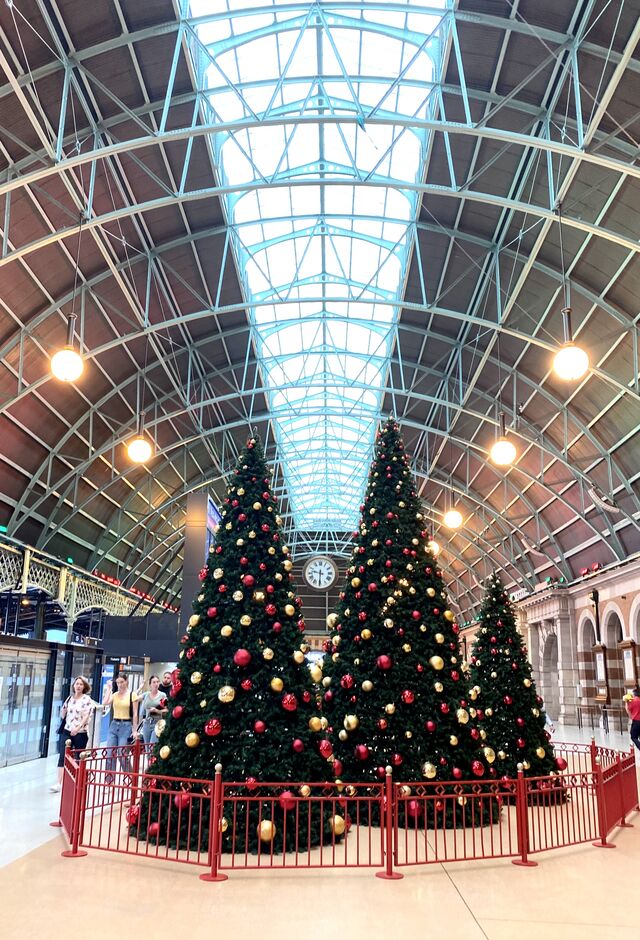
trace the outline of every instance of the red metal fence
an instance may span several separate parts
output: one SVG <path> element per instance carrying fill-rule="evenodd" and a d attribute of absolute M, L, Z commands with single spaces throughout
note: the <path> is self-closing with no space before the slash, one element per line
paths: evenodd
<path fill-rule="evenodd" d="M 568 764 L 564 772 L 549 777 L 505 779 L 491 781 L 395 782 L 389 772 L 385 781 L 375 785 L 356 784 L 256 783 L 223 781 L 219 764 L 213 781 L 162 777 L 149 764 L 150 750 L 137 742 L 133 747 L 105 748 L 66 754 L 59 820 L 71 847 L 63 854 L 75 858 L 91 848 L 207 867 L 203 880 L 224 880 L 230 870 L 369 867 L 378 869 L 379 878 L 398 878 L 402 867 L 465 860 L 511 858 L 516 865 L 535 865 L 530 856 L 543 851 L 589 842 L 602 847 L 612 847 L 607 837 L 614 828 L 627 825 L 627 815 L 638 808 L 635 756 L 592 745 L 559 744 L 554 752 Z M 274 841 L 257 839 L 254 833 L 277 819 L 280 842 L 288 847 L 286 852 L 274 851 Z"/>

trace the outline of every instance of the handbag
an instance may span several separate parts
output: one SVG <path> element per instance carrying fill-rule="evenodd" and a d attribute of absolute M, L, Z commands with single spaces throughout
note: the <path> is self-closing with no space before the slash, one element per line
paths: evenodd
<path fill-rule="evenodd" d="M 59 736 L 63 734 L 65 730 L 66 716 L 60 718 L 59 724 L 57 728 L 56 734 Z M 66 706 L 69 701 L 70 695 L 65 701 L 62 707 Z"/>

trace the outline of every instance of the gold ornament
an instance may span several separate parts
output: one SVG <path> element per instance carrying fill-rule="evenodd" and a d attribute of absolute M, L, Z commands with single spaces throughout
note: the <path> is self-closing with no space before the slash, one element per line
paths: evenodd
<path fill-rule="evenodd" d="M 528 760 L 524 760 L 523 763 L 523 769 L 527 770 L 530 769 L 530 763 Z"/>
<path fill-rule="evenodd" d="M 236 545 L 239 546 L 243 546 L 245 543 L 243 538 L 238 538 L 236 541 Z"/>
<path fill-rule="evenodd" d="M 340 655 L 338 652 L 334 652 L 336 653 L 333 653 L 331 658 L 334 663 L 338 662 L 339 658 L 340 660 Z"/>
<path fill-rule="evenodd" d="M 165 745 L 160 748 L 159 755 L 161 759 L 167 759 L 171 753 L 171 748 L 167 745 Z"/>
<path fill-rule="evenodd" d="M 490 706 L 489 708 L 485 709 L 485 714 L 487 717 L 491 717 L 493 714 L 493 710 Z"/>
<path fill-rule="evenodd" d="M 305 659 L 304 653 L 299 650 L 293 651 L 292 657 L 295 663 L 300 664 L 304 663 Z"/>
<path fill-rule="evenodd" d="M 357 588 L 361 586 L 361 580 L 359 577 L 355 577 L 351 579 L 351 585 L 355 588 Z"/>
<path fill-rule="evenodd" d="M 332 831 L 334 835 L 339 836 L 343 834 L 345 830 L 346 823 L 344 818 L 339 815 L 334 815 L 331 821 L 331 825 Z"/>
<path fill-rule="evenodd" d="M 299 789 L 299 792 L 302 797 L 307 798 L 310 796 L 311 792 L 311 788 L 307 784 L 303 784 Z"/>
<path fill-rule="evenodd" d="M 255 539 L 256 537 L 256 532 L 253 530 L 252 530 L 248 533 L 250 539 Z"/>
<path fill-rule="evenodd" d="M 309 729 L 314 732 L 320 731 L 322 727 L 320 718 L 317 716 L 312 716 L 309 720 L 308 725 Z"/>
<path fill-rule="evenodd" d="M 391 715 L 395 713 L 396 708 L 395 704 L 391 703 L 389 703 L 385 705 L 385 710 L 386 714 Z"/>
<path fill-rule="evenodd" d="M 190 748 L 194 748 L 198 746 L 200 742 L 200 736 L 195 732 L 189 732 L 185 738 L 185 744 Z"/>
<path fill-rule="evenodd" d="M 273 546 L 269 546 L 267 550 L 268 554 L 271 555 L 275 555 L 276 553 L 275 549 Z M 276 575 L 277 580 L 281 580 L 281 578 L 278 578 L 278 575 Z"/>
<path fill-rule="evenodd" d="M 218 691 L 218 700 L 224 703 L 228 703 L 232 702 L 235 698 L 236 693 L 234 687 L 227 685 L 223 685 Z"/>
<path fill-rule="evenodd" d="M 476 687 L 474 687 L 470 690 L 469 697 L 474 701 L 476 700 L 478 696 L 478 692 Z"/>
<path fill-rule="evenodd" d="M 194 614 L 190 616 L 188 623 L 190 627 L 194 627 L 198 625 L 200 621 L 200 616 L 196 614 Z"/>
<path fill-rule="evenodd" d="M 454 735 L 451 735 L 449 741 L 452 747 L 453 746 L 457 746 L 458 742 L 458 738 Z"/>
<path fill-rule="evenodd" d="M 205 635 L 202 639 L 202 644 L 205 645 L 209 643 L 210 641 L 210 637 L 209 635 Z"/>
<path fill-rule="evenodd" d="M 328 727 L 329 723 L 327 718 L 323 716 L 320 720 L 321 720 L 321 729 L 325 731 Z"/>
<path fill-rule="evenodd" d="M 156 722 L 155 727 L 156 735 L 158 736 L 162 734 L 165 729 L 166 725 L 165 719 L 161 719 Z"/>
<path fill-rule="evenodd" d="M 434 683 L 434 688 L 436 692 L 441 693 L 443 690 L 443 684 L 438 681 Z"/>
<path fill-rule="evenodd" d="M 355 796 L 357 792 L 357 788 L 353 785 L 348 785 L 345 789 L 346 794 L 349 796 Z"/>
<path fill-rule="evenodd" d="M 244 626 L 248 626 L 251 624 L 252 620 L 251 616 L 246 614 L 241 616 L 240 620 L 240 624 Z"/>
<path fill-rule="evenodd" d="M 263 659 L 268 661 L 273 659 L 274 655 L 274 651 L 270 648 L 269 647 L 265 647 L 262 653 L 263 657 Z"/>
<path fill-rule="evenodd" d="M 412 648 L 411 644 L 407 643 L 406 643 L 404 644 L 403 644 L 402 648 L 405 653 L 407 653 L 411 652 Z"/>
<path fill-rule="evenodd" d="M 436 593 L 435 589 L 432 587 L 428 587 L 426 591 L 427 595 L 431 598 L 435 597 Z"/>
<path fill-rule="evenodd" d="M 220 579 L 224 576 L 224 572 L 222 568 L 219 567 L 214 569 L 213 575 L 215 579 Z"/>
<path fill-rule="evenodd" d="M 329 684 L 331 680 L 329 679 L 329 683 L 326 683 L 326 680 L 322 678 L 322 671 L 319 666 L 314 664 L 309 670 L 311 678 L 314 683 L 319 683 L 322 679 L 323 685 Z"/>
<path fill-rule="evenodd" d="M 185 653 L 184 649 L 179 651 L 179 659 L 181 659 L 184 657 L 184 653 Z"/>
<path fill-rule="evenodd" d="M 405 732 L 405 738 L 410 739 L 413 737 L 412 731 L 408 730 L 406 731 Z"/>
<path fill-rule="evenodd" d="M 270 820 L 262 820 L 257 827 L 257 833 L 261 842 L 272 842 L 276 834 L 277 830 L 275 824 Z"/>
<path fill-rule="evenodd" d="M 446 620 L 450 622 L 454 621 L 454 615 L 452 611 L 448 609 L 444 611 L 443 615 L 445 619 Z"/>
<path fill-rule="evenodd" d="M 424 777 L 428 779 L 433 779 L 437 773 L 437 769 L 434 764 L 429 762 L 425 762 L 422 767 L 422 772 Z"/>
<path fill-rule="evenodd" d="M 528 688 L 531 687 L 532 683 L 531 679 L 527 678 L 526 677 L 523 681 L 524 686 Z"/>
<path fill-rule="evenodd" d="M 394 621 L 390 618 L 386 618 L 384 621 L 384 627 L 388 629 L 392 629 L 394 625 Z"/>
<path fill-rule="evenodd" d="M 227 522 L 225 525 L 225 529 L 229 531 L 232 529 L 232 524 L 231 522 Z"/>
<path fill-rule="evenodd" d="M 372 636 L 372 633 L 370 629 L 366 628 L 362 630 L 360 635 L 363 640 L 370 640 Z"/>
<path fill-rule="evenodd" d="M 348 731 L 353 731 L 357 729 L 360 723 L 358 717 L 353 714 L 349 714 L 345 716 L 343 722 L 344 728 Z"/>
<path fill-rule="evenodd" d="M 326 623 L 327 627 L 331 630 L 335 627 L 338 622 L 338 617 L 336 613 L 330 613 L 326 619 Z"/>
<path fill-rule="evenodd" d="M 364 680 L 362 683 L 361 687 L 363 691 L 367 692 L 371 692 L 373 688 L 373 684 L 371 680 Z"/>
<path fill-rule="evenodd" d="M 540 746 L 540 747 L 536 748 L 536 755 L 541 759 L 545 758 L 546 753 L 544 748 Z"/>
<path fill-rule="evenodd" d="M 235 591 L 234 591 L 232 596 L 234 601 L 238 602 L 242 601 L 244 596 L 242 591 L 241 590 L 237 590 Z"/>
<path fill-rule="evenodd" d="M 195 685 L 199 684 L 202 680 L 202 672 L 194 671 L 191 675 L 190 679 L 191 683 Z"/>
<path fill-rule="evenodd" d="M 207 701 L 208 700 L 204 699 L 200 701 L 200 707 L 202 708 L 206 708 L 207 706 Z"/>
<path fill-rule="evenodd" d="M 444 667 L 444 660 L 439 655 L 434 655 L 428 660 L 433 669 L 438 670 L 442 670 Z"/>
<path fill-rule="evenodd" d="M 462 806 L 466 805 L 468 801 L 466 796 L 459 796 L 457 799 L 458 804 Z"/>
<path fill-rule="evenodd" d="M 348 734 L 346 730 L 342 729 L 338 732 L 338 736 L 340 740 L 344 742 L 348 739 Z"/>
<path fill-rule="evenodd" d="M 532 708 L 531 710 L 534 717 L 539 717 L 540 713 L 539 709 L 535 708 Z"/>
<path fill-rule="evenodd" d="M 265 599 L 265 595 L 264 591 L 260 590 L 256 590 L 253 595 L 253 600 L 258 603 L 263 603 Z"/>
<path fill-rule="evenodd" d="M 495 756 L 496 758 L 495 751 L 490 747 L 487 746 L 483 748 L 484 757 L 490 765 L 495 761 Z"/>
<path fill-rule="evenodd" d="M 295 607 L 291 604 L 286 604 L 284 608 L 284 612 L 290 617 L 294 616 L 295 612 Z"/>
<path fill-rule="evenodd" d="M 242 487 L 241 487 L 237 489 L 237 495 L 239 496 L 243 496 L 245 493 L 245 489 Z"/>
<path fill-rule="evenodd" d="M 233 628 L 231 626 L 227 624 L 222 627 L 220 631 L 221 635 L 222 636 L 227 638 L 231 636 L 233 632 Z"/>
<path fill-rule="evenodd" d="M 441 644 L 445 642 L 445 638 L 444 635 L 440 633 L 436 633 L 434 638 L 438 644 Z"/>
<path fill-rule="evenodd" d="M 282 679 L 278 677 L 273 677 L 270 682 L 270 686 L 273 691 L 278 693 L 282 691 L 284 687 L 284 683 Z"/>
<path fill-rule="evenodd" d="M 290 571 L 293 567 L 293 564 L 290 559 L 285 559 L 283 563 L 283 566 L 286 572 Z"/>
<path fill-rule="evenodd" d="M 504 760 L 506 757 L 507 756 L 505 751 L 503 750 L 499 750 L 497 755 L 500 760 Z"/>
<path fill-rule="evenodd" d="M 224 833 L 228 830 L 229 823 L 226 817 L 222 817 L 220 821 L 220 831 Z"/>
<path fill-rule="evenodd" d="M 204 594 L 202 593 L 198 595 L 198 601 L 200 602 L 204 601 Z"/>
<path fill-rule="evenodd" d="M 412 792 L 411 787 L 407 785 L 404 785 L 400 787 L 400 792 L 402 796 L 410 796 Z"/>
<path fill-rule="evenodd" d="M 262 504 L 258 501 L 257 501 L 253 503 L 253 508 L 255 511 L 259 511 L 262 507 Z"/>

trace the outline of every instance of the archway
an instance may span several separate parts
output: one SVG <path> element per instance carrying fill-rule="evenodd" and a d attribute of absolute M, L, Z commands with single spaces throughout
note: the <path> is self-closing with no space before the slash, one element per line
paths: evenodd
<path fill-rule="evenodd" d="M 624 713 L 622 699 L 624 692 L 624 668 L 622 654 L 617 645 L 623 640 L 624 632 L 621 617 L 616 609 L 605 610 L 603 640 L 606 647 L 607 673 L 610 700 L 609 709 L 616 716 L 616 725 L 620 722 L 620 730 L 622 729 Z"/>
<path fill-rule="evenodd" d="M 595 625 L 591 617 L 587 616 L 581 622 L 579 632 L 578 665 L 581 692 L 582 704 L 593 704 L 595 695 L 595 660 L 593 649 L 596 642 Z"/>
<path fill-rule="evenodd" d="M 543 651 L 541 677 L 542 681 L 542 695 L 546 712 L 554 720 L 558 719 L 560 711 L 560 683 L 558 661 L 558 641 L 555 633 L 549 633 L 546 638 Z"/>

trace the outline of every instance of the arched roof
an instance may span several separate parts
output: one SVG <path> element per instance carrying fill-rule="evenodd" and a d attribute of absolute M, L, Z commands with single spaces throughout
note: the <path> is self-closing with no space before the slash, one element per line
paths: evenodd
<path fill-rule="evenodd" d="M 377 420 L 393 412 L 400 422 L 450 584 L 463 612 L 475 608 L 482 578 L 497 566 L 513 586 L 527 587 L 546 575 L 574 578 L 587 563 L 614 563 L 640 550 L 638 325 L 640 169 L 637 162 L 640 7 L 636 0 L 494 0 L 284 3 L 231 0 L 75 3 L 18 0 L 0 7 L 0 395 L 0 521 L 12 536 L 135 583 L 173 592 L 180 563 L 186 494 L 208 484 L 219 496 L 247 432 L 256 428 L 266 442 L 293 551 L 343 551 L 355 523 Z M 574 336 L 589 349 L 591 368 L 583 381 L 567 387 L 549 369 L 552 353 L 562 341 L 563 274 L 558 221 L 560 209 Z M 49 376 L 48 358 L 64 341 L 67 317 L 73 310 L 88 368 L 76 386 L 62 386 Z M 147 468 L 129 465 L 123 447 L 142 409 L 158 452 Z M 520 456 L 506 473 L 488 461 L 501 407 Z M 455 505 L 466 522 L 455 534 L 442 528 L 442 513 Z"/>

